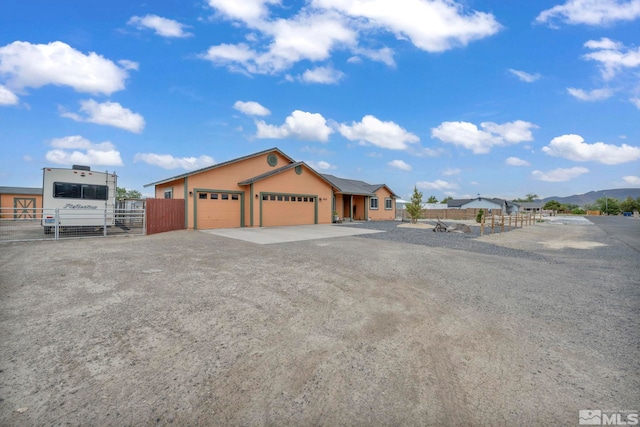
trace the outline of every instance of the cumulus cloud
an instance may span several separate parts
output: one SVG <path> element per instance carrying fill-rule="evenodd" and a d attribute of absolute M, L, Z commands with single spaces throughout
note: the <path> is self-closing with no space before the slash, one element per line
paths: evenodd
<path fill-rule="evenodd" d="M 636 108 L 640 109 L 640 98 L 636 97 L 635 98 L 631 98 L 629 101 L 634 105 L 636 106 Z"/>
<path fill-rule="evenodd" d="M 450 176 L 457 175 L 461 173 L 461 170 L 458 168 L 447 168 L 441 173 L 445 176 Z"/>
<path fill-rule="evenodd" d="M 247 115 L 256 116 L 266 116 L 271 114 L 271 111 L 257 102 L 251 101 L 243 102 L 245 101 L 235 101 L 233 108 Z"/>
<path fill-rule="evenodd" d="M 598 40 L 593 40 L 587 41 L 583 46 L 594 51 L 584 55 L 583 59 L 594 61 L 598 63 L 601 69 L 602 76 L 604 80 L 611 80 L 618 73 L 622 70 L 627 69 L 635 68 L 640 66 L 640 47 L 634 49 L 628 48 L 621 43 L 605 38 Z M 640 9 L 640 0 L 638 0 L 638 6 Z"/>
<path fill-rule="evenodd" d="M 359 122 L 354 122 L 350 125 L 343 124 L 339 125 L 338 130 L 344 137 L 352 141 L 359 141 L 362 145 L 366 145 L 370 144 L 382 148 L 397 150 L 404 150 L 409 148 L 410 144 L 419 142 L 420 140 L 417 136 L 407 131 L 392 121 L 382 121 L 371 115 L 367 115 Z"/>
<path fill-rule="evenodd" d="M 400 40 L 407 40 L 420 49 L 430 52 L 441 52 L 456 47 L 465 46 L 472 41 L 491 36 L 500 30 L 501 26 L 491 13 L 467 10 L 458 2 L 451 0 L 407 0 L 395 3 L 384 0 L 311 0 L 285 18 L 272 18 L 270 12 L 270 6 L 282 7 L 280 0 L 208 0 L 208 5 L 217 12 L 218 16 L 244 26 L 251 32 L 247 40 L 251 45 L 244 43 L 234 45 L 222 44 L 213 46 L 201 57 L 219 65 L 226 66 L 232 71 L 250 73 L 273 74 L 287 69 L 297 62 L 304 60 L 316 62 L 326 60 L 337 50 L 345 50 L 362 57 L 394 66 L 393 51 L 387 47 L 371 49 L 360 45 L 359 39 L 380 40 L 386 34 L 391 34 Z"/>
<path fill-rule="evenodd" d="M 578 99 L 584 101 L 597 101 L 607 99 L 611 97 L 614 93 L 612 89 L 607 88 L 595 89 L 588 92 L 581 89 L 573 88 L 567 88 L 568 93 Z"/>
<path fill-rule="evenodd" d="M 530 166 L 529 162 L 524 160 L 517 157 L 509 157 L 505 160 L 505 164 L 512 166 Z"/>
<path fill-rule="evenodd" d="M 344 73 L 331 67 L 315 67 L 317 68 L 306 70 L 300 78 L 303 81 L 308 83 L 329 84 L 333 84 L 337 83 L 344 77 Z"/>
<path fill-rule="evenodd" d="M 315 170 L 325 171 L 327 170 L 336 169 L 336 166 L 332 165 L 329 163 L 325 161 L 305 161 L 305 163 Z"/>
<path fill-rule="evenodd" d="M 0 105 L 14 105 L 18 104 L 18 98 L 14 93 L 4 86 L 5 85 L 0 84 Z"/>
<path fill-rule="evenodd" d="M 39 88 L 46 85 L 68 86 L 79 92 L 109 94 L 125 89 L 125 82 L 128 77 L 127 69 L 131 69 L 131 60 L 128 66 L 120 66 L 98 54 L 91 52 L 85 55 L 62 42 L 58 41 L 47 44 L 32 44 L 28 42 L 17 41 L 0 48 L 0 75 L 7 76 L 6 85 L 14 91 L 19 91 L 25 88 Z"/>
<path fill-rule="evenodd" d="M 577 177 L 590 171 L 586 168 L 582 167 L 573 167 L 571 168 L 559 168 L 545 172 L 538 170 L 533 171 L 532 174 L 533 178 L 541 181 L 550 182 L 563 182 L 568 181 Z"/>
<path fill-rule="evenodd" d="M 177 169 L 179 168 L 187 170 L 194 170 L 213 165 L 215 163 L 214 159 L 209 156 L 204 155 L 197 157 L 188 157 L 178 158 L 168 154 L 144 153 L 137 153 L 134 157 L 134 162 L 141 162 L 167 169 Z"/>
<path fill-rule="evenodd" d="M 297 110 L 287 117 L 283 125 L 277 126 L 268 124 L 263 121 L 256 121 L 257 131 L 256 137 L 264 139 L 276 139 L 293 138 L 302 140 L 328 142 L 329 136 L 334 131 L 327 124 L 326 120 L 320 113 L 310 113 Z"/>
<path fill-rule="evenodd" d="M 536 23 L 546 23 L 552 26 L 556 26 L 556 22 L 562 22 L 572 25 L 582 24 L 596 26 L 603 26 L 612 24 L 618 21 L 631 21 L 640 17 L 640 0 L 568 0 L 565 4 L 555 6 L 540 13 L 536 19 Z"/>
<path fill-rule="evenodd" d="M 153 14 L 149 14 L 142 17 L 134 16 L 127 23 L 140 29 L 153 29 L 157 35 L 164 37 L 182 38 L 194 35 L 184 30 L 186 26 L 174 20 L 164 18 Z"/>
<path fill-rule="evenodd" d="M 120 153 L 111 142 L 107 141 L 97 144 L 79 135 L 51 139 L 50 144 L 54 149 L 47 152 L 45 158 L 51 163 L 64 165 L 81 164 L 93 166 L 122 166 L 123 164 Z"/>
<path fill-rule="evenodd" d="M 389 162 L 388 161 L 388 165 L 395 169 L 401 170 L 404 171 L 411 171 L 412 169 L 411 165 L 408 164 L 402 160 L 393 160 Z"/>
<path fill-rule="evenodd" d="M 640 186 L 640 177 L 638 176 L 630 176 L 632 175 L 623 177 L 623 180 L 628 184 Z"/>
<path fill-rule="evenodd" d="M 640 159 L 640 147 L 635 147 L 625 144 L 618 146 L 601 142 L 597 142 L 593 144 L 587 144 L 581 136 L 573 134 L 559 136 L 552 139 L 548 146 L 542 148 L 542 151 L 551 156 L 559 157 L 579 162 L 592 161 L 612 165 L 630 162 Z"/>
<path fill-rule="evenodd" d="M 64 112 L 60 115 L 81 122 L 86 122 L 117 127 L 136 133 L 141 133 L 145 125 L 145 121 L 142 116 L 128 109 L 123 107 L 118 102 L 109 102 L 99 103 L 91 99 L 81 101 L 80 112 L 85 114 L 84 116 L 74 113 Z"/>
<path fill-rule="evenodd" d="M 516 76 L 522 81 L 529 83 L 531 83 L 537 81 L 541 76 L 539 73 L 531 74 L 524 71 L 512 69 L 507 70 L 512 74 Z"/>
<path fill-rule="evenodd" d="M 437 179 L 437 180 L 431 182 L 427 181 L 420 181 L 415 184 L 419 189 L 432 190 L 452 190 L 460 188 L 456 183 L 444 181 L 444 180 Z"/>
<path fill-rule="evenodd" d="M 489 122 L 480 123 L 480 129 L 474 124 L 467 122 L 443 122 L 437 127 L 432 129 L 431 136 L 445 142 L 471 150 L 474 154 L 482 154 L 489 153 L 492 147 L 510 145 L 533 140 L 532 129 L 537 127 L 535 124 L 520 120 L 500 124 Z"/>

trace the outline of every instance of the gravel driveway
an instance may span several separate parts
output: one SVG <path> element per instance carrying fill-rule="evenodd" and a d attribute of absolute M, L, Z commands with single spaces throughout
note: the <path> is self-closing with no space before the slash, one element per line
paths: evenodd
<path fill-rule="evenodd" d="M 640 410 L 640 289 L 638 277 L 639 254 L 596 226 L 540 225 L 482 238 L 412 229 L 399 231 L 387 223 L 388 233 L 261 246 L 194 231 L 171 232 L 152 236 L 3 244 L 0 249 L 0 425 L 543 425 L 578 425 L 578 409 Z"/>

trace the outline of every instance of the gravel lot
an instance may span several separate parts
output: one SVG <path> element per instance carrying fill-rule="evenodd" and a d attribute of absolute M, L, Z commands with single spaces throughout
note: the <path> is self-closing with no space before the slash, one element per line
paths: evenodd
<path fill-rule="evenodd" d="M 0 425 L 578 425 L 578 409 L 640 410 L 640 286 L 638 278 L 639 252 L 596 226 L 542 224 L 482 238 L 423 230 L 394 228 L 392 223 L 369 223 L 366 227 L 388 227 L 387 233 L 260 246 L 191 230 L 150 236 L 1 244 L 0 250 Z M 630 228 L 640 231 L 638 220 Z"/>

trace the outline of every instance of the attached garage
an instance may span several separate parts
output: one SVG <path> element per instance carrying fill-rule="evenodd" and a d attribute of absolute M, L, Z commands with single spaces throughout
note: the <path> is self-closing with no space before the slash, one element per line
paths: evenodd
<path fill-rule="evenodd" d="M 234 228 L 242 226 L 243 218 L 243 194 L 239 192 L 224 192 L 200 189 L 196 191 L 194 202 L 196 206 L 195 224 L 194 228 L 201 229 L 224 228 Z"/>
<path fill-rule="evenodd" d="M 318 195 L 274 194 L 262 193 L 260 207 L 260 226 L 267 226 L 304 225 L 311 224 L 317 224 Z"/>

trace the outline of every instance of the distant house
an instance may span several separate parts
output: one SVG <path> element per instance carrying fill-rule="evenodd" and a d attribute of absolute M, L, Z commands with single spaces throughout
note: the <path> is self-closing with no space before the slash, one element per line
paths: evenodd
<path fill-rule="evenodd" d="M 480 197 L 472 199 L 452 199 L 447 202 L 448 209 L 466 209 L 470 208 L 477 209 L 484 209 L 490 212 L 493 210 L 499 210 L 503 213 L 508 215 L 520 211 L 520 204 L 506 200 L 497 198 L 489 198 Z"/>
<path fill-rule="evenodd" d="M 6 187 L 0 187 L 0 218 L 27 219 L 39 218 L 39 214 L 38 210 L 42 208 L 42 188 L 22 187 Z"/>
<path fill-rule="evenodd" d="M 519 202 L 519 203 L 521 207 L 521 211 L 526 212 L 531 212 L 538 213 L 542 211 L 544 205 L 545 204 L 541 201 L 537 202 Z"/>

